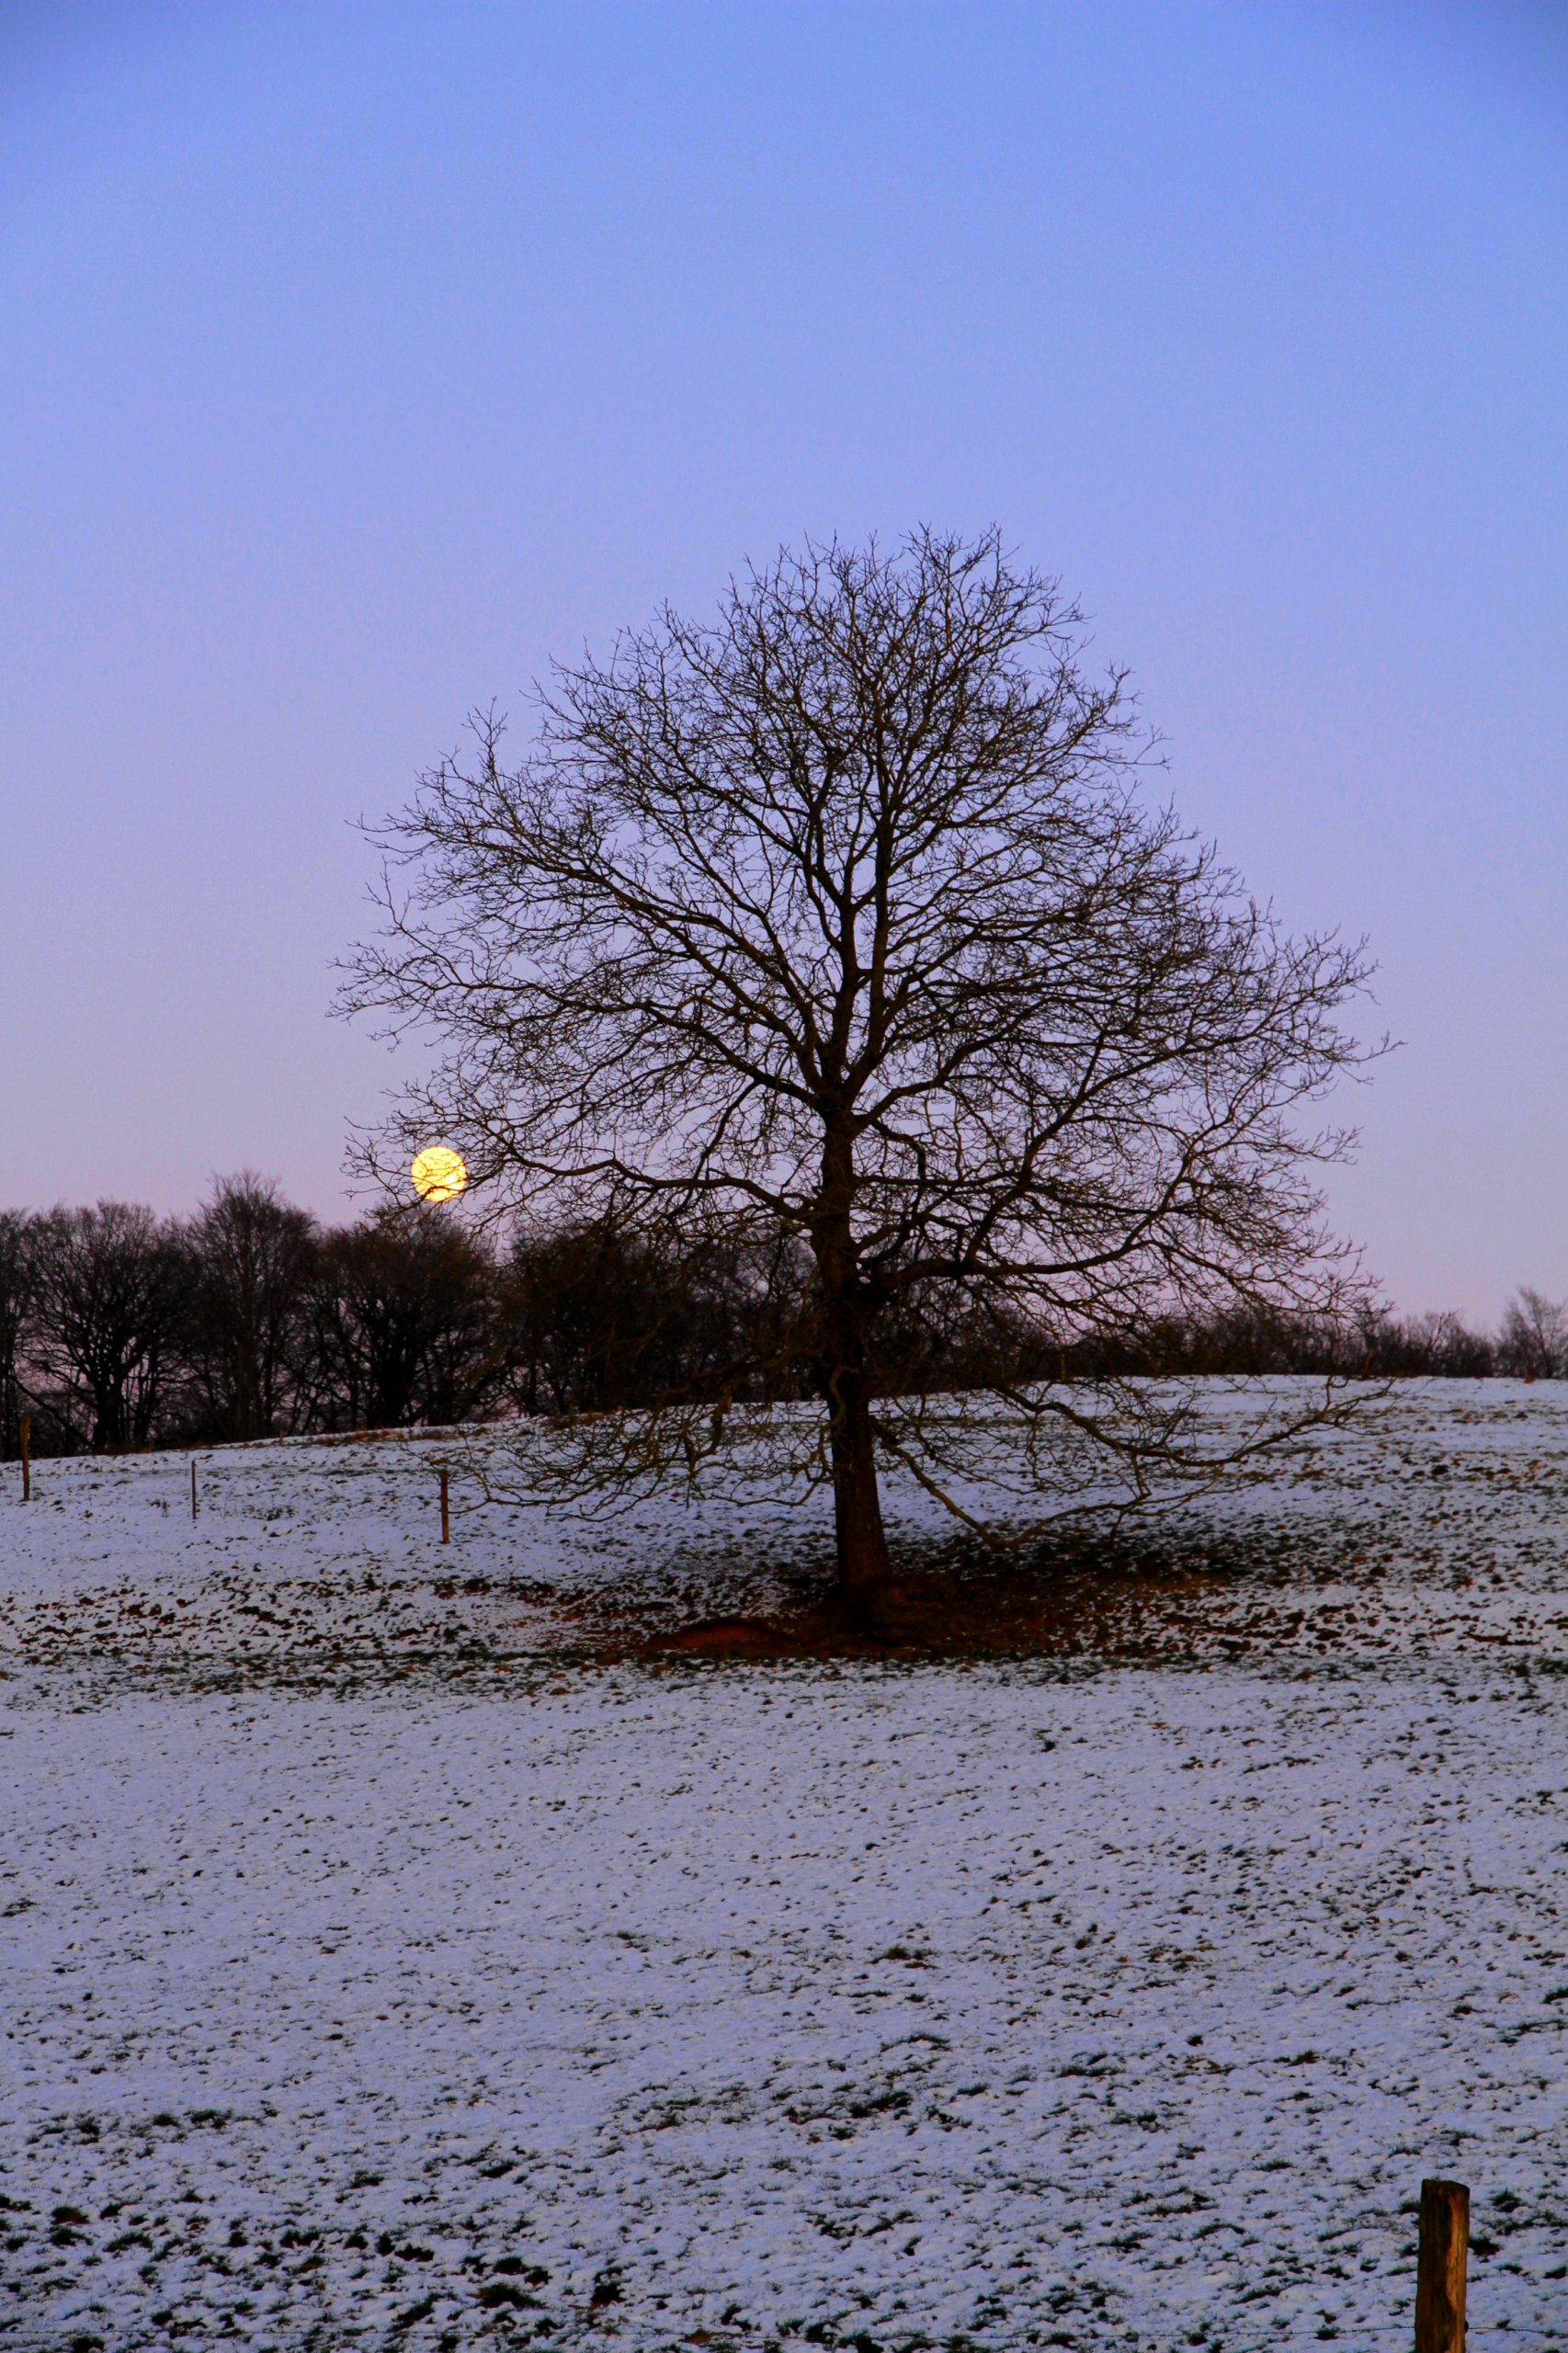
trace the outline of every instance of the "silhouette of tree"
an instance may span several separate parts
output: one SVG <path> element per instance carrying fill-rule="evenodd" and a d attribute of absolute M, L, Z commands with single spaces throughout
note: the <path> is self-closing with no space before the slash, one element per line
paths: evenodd
<path fill-rule="evenodd" d="M 494 714 L 475 720 L 476 753 L 444 760 L 383 833 L 385 932 L 355 958 L 345 1006 L 433 1031 L 448 1051 L 366 1155 L 389 1166 L 432 1132 L 451 1137 L 490 1199 L 567 1222 L 575 1217 L 809 1255 L 812 1275 L 794 1313 L 712 1398 L 677 1398 L 584 1432 L 569 1475 L 584 1489 L 756 1461 L 765 1438 L 787 1470 L 832 1485 L 840 1579 L 853 1607 L 873 1616 L 889 1576 L 878 1462 L 900 1463 L 961 1515 L 975 1430 L 941 1385 L 942 1334 L 1034 1335 L 1040 1350 L 1134 1332 L 1158 1314 L 1342 1317 L 1357 1292 L 1354 1262 L 1324 1234 L 1312 1170 L 1347 1141 L 1291 1116 L 1363 1057 L 1335 1017 L 1368 972 L 1362 950 L 1331 937 L 1291 939 L 1140 785 L 1153 751 L 1119 671 L 1089 676 L 1082 617 L 1051 582 L 1010 564 L 994 533 L 973 543 L 923 531 L 896 551 L 813 545 L 734 584 L 710 628 L 668 611 L 608 661 L 557 672 L 527 757 L 508 770 Z M 1180 1402 L 1137 1385 L 1096 1394 L 1018 1383 L 1003 1389 L 1010 1437 L 989 1459 L 1047 1495 L 1094 1480 L 1128 1497 L 1215 1470 Z M 1232 1461 L 1301 1422 L 1257 1406 Z M 738 1413 L 740 1401 L 795 1396 L 806 1382 L 819 1413 Z"/>

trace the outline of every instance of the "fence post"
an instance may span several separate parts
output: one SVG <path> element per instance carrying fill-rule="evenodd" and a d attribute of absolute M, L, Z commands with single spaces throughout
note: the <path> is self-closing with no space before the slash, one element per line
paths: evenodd
<path fill-rule="evenodd" d="M 22 1502 L 30 1502 L 30 1450 L 31 1415 L 24 1415 L 19 1417 L 18 1428 L 22 1474 Z"/>
<path fill-rule="evenodd" d="M 196 1521 L 198 1513 L 197 1465 L 193 1452 L 190 1462 L 190 1506 L 192 1521 Z"/>
<path fill-rule="evenodd" d="M 449 1476 L 448 1465 L 442 1464 L 439 1470 L 439 1487 L 441 1527 L 441 1543 L 449 1543 Z"/>
<path fill-rule="evenodd" d="M 1415 2332 L 1415 2353 L 1464 2353 L 1470 2193 L 1467 2185 L 1428 2178 L 1421 2184 Z"/>

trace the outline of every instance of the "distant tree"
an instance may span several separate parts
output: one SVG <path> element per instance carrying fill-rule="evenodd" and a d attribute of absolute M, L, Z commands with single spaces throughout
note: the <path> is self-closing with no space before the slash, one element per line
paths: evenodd
<path fill-rule="evenodd" d="M 1525 1286 L 1506 1306 L 1497 1349 L 1498 1368 L 1506 1373 L 1527 1379 L 1557 1379 L 1568 1374 L 1568 1302 L 1553 1302 L 1534 1290 Z"/>
<path fill-rule="evenodd" d="M 612 1219 L 606 1217 L 552 1233 L 518 1236 L 505 1269 L 503 1294 L 508 1362 L 515 1391 L 525 1412 L 602 1412 L 646 1403 L 669 1385 L 672 1352 L 687 1369 L 672 1324 L 685 1319 L 681 1271 L 638 1233 L 623 1234 Z"/>
<path fill-rule="evenodd" d="M 50 1405 L 70 1432 L 97 1450 L 147 1445 L 153 1435 L 170 1379 L 186 1306 L 188 1263 L 179 1232 L 139 1205 L 101 1201 L 96 1207 L 55 1210 L 34 1224 L 39 1357 Z"/>
<path fill-rule="evenodd" d="M 1140 795 L 1148 754 L 1120 672 L 1090 677 L 1081 616 L 1051 582 L 1010 565 L 994 533 L 973 544 L 924 531 L 897 552 L 812 546 L 733 585 L 712 628 L 665 613 L 604 664 L 557 672 L 530 755 L 508 771 L 494 715 L 476 720 L 477 756 L 446 759 L 384 833 L 386 933 L 356 957 L 346 1008 L 432 1029 L 449 1051 L 367 1157 L 449 1135 L 492 1199 L 564 1220 L 597 1216 L 811 1255 L 809 1311 L 775 1334 L 776 1358 L 736 1369 L 734 1399 L 813 1393 L 820 1413 L 742 1416 L 696 1397 L 585 1432 L 571 1475 L 582 1487 L 756 1465 L 765 1438 L 785 1471 L 832 1486 L 841 1588 L 854 1611 L 875 1617 L 890 1574 L 878 1463 L 901 1464 L 961 1515 L 969 1436 L 941 1381 L 944 1334 L 1031 1330 L 1043 1357 L 1090 1336 L 1128 1336 L 1159 1314 L 1344 1317 L 1357 1289 L 1352 1261 L 1324 1235 L 1310 1167 L 1344 1151 L 1343 1132 L 1301 1129 L 1291 1115 L 1363 1058 L 1336 1018 L 1368 972 L 1362 952 L 1330 937 L 1289 939 L 1204 847 Z M 1144 1387 L 1101 1397 L 1039 1385 L 1006 1389 L 1011 1463 L 1030 1494 L 1096 1487 L 1131 1499 L 1216 1468 L 1180 1408 Z M 1299 1425 L 1259 1412 L 1245 1449 Z"/>
<path fill-rule="evenodd" d="M 1474 1379 L 1491 1377 L 1496 1372 L 1496 1345 L 1488 1334 L 1472 1329 L 1453 1311 L 1433 1312 L 1420 1319 L 1420 1329 L 1428 1341 L 1430 1372 L 1440 1377 Z"/>
<path fill-rule="evenodd" d="M 1385 1313 L 1366 1321 L 1358 1336 L 1365 1348 L 1365 1368 L 1377 1377 L 1407 1377 L 1489 1378 L 1496 1370 L 1496 1346 L 1489 1336 L 1471 1330 L 1457 1314 L 1444 1310 L 1403 1321 Z"/>
<path fill-rule="evenodd" d="M 391 1427 L 416 1422 L 452 1424 L 483 1412 L 500 1385 L 502 1365 L 494 1264 L 487 1249 L 441 1209 L 385 1207 L 353 1227 L 326 1233 L 315 1257 L 306 1337 L 297 1362 L 312 1420 L 329 1427 Z"/>
<path fill-rule="evenodd" d="M 15 1460 L 20 1449 L 19 1420 L 26 1408 L 24 1384 L 25 1353 L 36 1289 L 36 1238 L 31 1219 L 22 1211 L 0 1211 L 0 1459 Z"/>
<path fill-rule="evenodd" d="M 613 1212 L 551 1233 L 519 1233 L 503 1272 L 502 1297 L 510 1387 L 525 1412 L 608 1413 L 735 1394 L 751 1367 L 778 1358 L 779 1333 L 799 1312 L 807 1272 L 798 1252 L 759 1260 L 756 1254 L 642 1223 L 624 1229 Z"/>
<path fill-rule="evenodd" d="M 317 1247 L 317 1230 L 312 1216 L 284 1200 L 276 1183 L 245 1171 L 220 1181 L 187 1229 L 191 1272 L 184 1348 L 191 1392 L 189 1404 L 199 1426 L 210 1435 L 240 1441 L 263 1438 L 289 1426 L 292 1418 L 291 1368 L 297 1356 Z"/>

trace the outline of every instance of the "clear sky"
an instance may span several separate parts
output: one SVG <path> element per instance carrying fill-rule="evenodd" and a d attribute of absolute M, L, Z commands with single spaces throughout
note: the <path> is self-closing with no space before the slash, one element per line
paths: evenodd
<path fill-rule="evenodd" d="M 177 7 L 83 5 L 0 9 L 0 1203 L 115 1195 L 189 1207 L 215 1171 L 254 1164 L 321 1210 L 343 1206 L 342 1139 L 394 1074 L 382 1049 L 327 1020 L 332 960 L 365 926 L 369 858 L 348 821 L 398 803 L 465 714 L 672 598 L 702 611 L 737 563 L 794 536 L 999 522 L 1017 550 L 1074 588 L 1170 740 L 1172 796 L 1293 924 L 1369 931 L 1381 961 L 1381 1017 L 1407 1042 L 1355 1103 L 1365 1143 L 1333 1199 L 1402 1304 L 1493 1315 L 1517 1282 L 1568 1292 L 1568 10 L 1521 6 L 853 5 Z"/>

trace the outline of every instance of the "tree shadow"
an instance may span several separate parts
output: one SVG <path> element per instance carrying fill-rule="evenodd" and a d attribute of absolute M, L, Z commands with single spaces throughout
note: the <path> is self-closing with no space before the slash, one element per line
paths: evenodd
<path fill-rule="evenodd" d="M 854 1608 L 835 1588 L 831 1556 L 798 1561 L 771 1573 L 779 1602 L 763 1610 L 714 1612 L 657 1632 L 638 1646 L 642 1654 L 734 1660 L 840 1657 L 1168 1656 L 1187 1643 L 1202 1648 L 1205 1621 L 1213 1617 L 1215 1638 L 1233 1644 L 1247 1629 L 1236 1622 L 1233 1604 L 1253 1596 L 1265 1604 L 1281 1585 L 1334 1572 L 1343 1555 L 1343 1540 L 1329 1534 L 1285 1536 L 1279 1529 L 1234 1531 L 1168 1523 L 1108 1529 L 1062 1528 L 1027 1546 L 1004 1552 L 969 1535 L 903 1544 L 894 1577 L 869 1607 Z"/>

